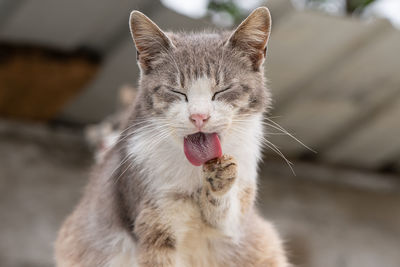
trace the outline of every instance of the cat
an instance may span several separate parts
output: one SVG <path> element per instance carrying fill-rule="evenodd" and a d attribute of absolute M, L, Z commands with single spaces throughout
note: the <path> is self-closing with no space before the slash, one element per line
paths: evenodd
<path fill-rule="evenodd" d="M 264 84 L 263 67 L 271 26 L 271 18 L 268 8 L 261 7 L 256 9 L 232 32 L 172 33 L 163 31 L 140 11 L 132 11 L 130 18 L 131 33 L 137 50 L 137 58 L 141 73 L 138 93 L 130 115 L 118 140 L 94 169 L 80 203 L 64 223 L 59 233 L 55 248 L 57 266 L 129 266 L 152 267 L 186 266 L 289 267 L 281 239 L 272 224 L 261 218 L 254 205 L 257 188 L 257 166 L 260 159 L 263 134 L 262 122 L 264 113 L 270 105 L 270 95 Z"/>

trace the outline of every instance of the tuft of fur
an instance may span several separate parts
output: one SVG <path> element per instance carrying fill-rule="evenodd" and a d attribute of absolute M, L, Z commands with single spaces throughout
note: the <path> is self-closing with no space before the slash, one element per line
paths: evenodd
<path fill-rule="evenodd" d="M 279 235 L 271 224 L 260 217 L 254 205 L 257 188 L 257 164 L 260 159 L 263 134 L 262 118 L 270 103 L 269 93 L 264 84 L 263 64 L 271 23 L 268 8 L 258 8 L 233 32 L 206 32 L 193 34 L 175 33 L 165 33 L 147 17 L 138 11 L 132 12 L 130 22 L 132 35 L 138 52 L 138 61 L 141 71 L 138 95 L 117 142 L 109 149 L 92 173 L 82 200 L 61 228 L 56 244 L 56 256 L 57 266 L 166 266 L 208 266 L 287 267 L 288 265 Z M 183 137 L 199 131 L 189 119 L 190 114 L 209 114 L 208 119 L 201 131 L 218 133 L 224 157 L 206 162 L 202 168 L 190 165 L 183 152 Z"/>

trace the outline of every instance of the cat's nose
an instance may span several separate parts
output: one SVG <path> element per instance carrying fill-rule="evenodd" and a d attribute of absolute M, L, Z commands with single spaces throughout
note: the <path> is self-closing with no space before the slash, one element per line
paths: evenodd
<path fill-rule="evenodd" d="M 208 120 L 211 117 L 207 114 L 192 114 L 190 117 L 190 121 L 200 130 Z"/>

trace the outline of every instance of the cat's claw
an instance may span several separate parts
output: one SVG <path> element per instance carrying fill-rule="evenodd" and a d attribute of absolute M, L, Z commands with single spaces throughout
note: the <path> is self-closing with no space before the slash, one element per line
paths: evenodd
<path fill-rule="evenodd" d="M 203 170 L 205 182 L 212 193 L 218 195 L 222 195 L 229 191 L 236 179 L 237 175 L 237 165 L 236 160 L 232 157 L 227 155 L 223 155 L 222 157 L 208 161 L 203 166 Z"/>

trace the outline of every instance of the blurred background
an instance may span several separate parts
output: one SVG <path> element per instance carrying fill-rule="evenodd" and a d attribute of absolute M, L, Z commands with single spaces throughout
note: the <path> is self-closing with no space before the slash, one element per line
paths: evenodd
<path fill-rule="evenodd" d="M 129 33 L 128 20 L 131 9 L 141 10 L 166 30 L 197 30 L 216 27 L 231 28 L 243 19 L 253 8 L 265 5 L 271 9 L 273 25 L 266 64 L 266 74 L 274 99 L 274 108 L 266 119 L 269 140 L 276 146 L 265 150 L 265 158 L 260 175 L 259 206 L 262 213 L 276 224 L 285 239 L 294 266 L 317 267 L 400 267 L 400 0 L 394 0 L 168 0 L 157 1 L 141 0 L 45 0 L 39 1 L 17 0 L 0 0 L 0 267 L 53 266 L 53 243 L 60 224 L 78 201 L 92 164 L 99 159 L 112 138 L 124 108 L 134 99 L 139 72 L 136 62 L 136 52 Z M 277 147 L 287 159 L 277 155 Z M 301 145 L 297 139 L 312 149 Z"/>

